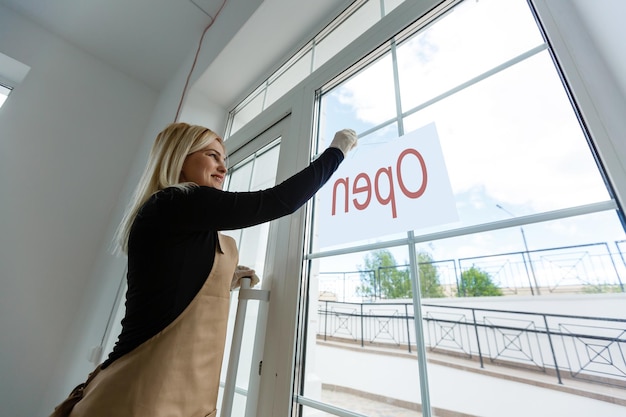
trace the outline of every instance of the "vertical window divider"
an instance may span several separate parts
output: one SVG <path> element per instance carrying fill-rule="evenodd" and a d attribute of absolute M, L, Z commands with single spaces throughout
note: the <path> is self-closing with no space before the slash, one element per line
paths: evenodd
<path fill-rule="evenodd" d="M 411 230 L 407 232 L 407 238 L 409 251 L 410 271 L 410 276 L 412 288 L 412 294 L 414 313 L 414 321 L 416 340 L 416 346 L 418 361 L 422 415 L 424 417 L 432 417 L 432 412 L 430 403 L 429 384 L 427 370 L 426 346 L 423 329 L 423 322 L 421 303 L 421 293 L 419 271 L 419 263 L 416 255 L 417 251 L 414 232 Z"/>

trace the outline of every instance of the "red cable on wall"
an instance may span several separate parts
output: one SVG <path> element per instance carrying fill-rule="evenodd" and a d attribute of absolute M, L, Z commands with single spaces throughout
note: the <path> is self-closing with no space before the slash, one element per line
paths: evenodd
<path fill-rule="evenodd" d="M 196 64 L 197 60 L 205 35 L 208 30 L 213 24 L 222 10 L 227 0 L 224 0 L 221 5 L 219 9 L 208 25 L 204 30 L 201 36 L 199 44 L 196 52 L 194 58 L 192 65 L 187 77 L 181 96 L 180 100 L 175 117 L 174 122 L 177 122 L 179 117 L 182 106 L 187 90 L 190 79 Z"/>

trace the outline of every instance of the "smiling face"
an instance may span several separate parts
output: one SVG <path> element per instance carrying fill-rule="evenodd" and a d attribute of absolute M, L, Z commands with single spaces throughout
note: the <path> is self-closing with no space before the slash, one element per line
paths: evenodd
<path fill-rule="evenodd" d="M 198 151 L 192 153 L 187 156 L 183 164 L 180 176 L 181 182 L 192 182 L 198 185 L 222 189 L 224 179 L 227 171 L 225 157 L 225 150 L 219 140 L 213 140 L 210 144 Z"/>

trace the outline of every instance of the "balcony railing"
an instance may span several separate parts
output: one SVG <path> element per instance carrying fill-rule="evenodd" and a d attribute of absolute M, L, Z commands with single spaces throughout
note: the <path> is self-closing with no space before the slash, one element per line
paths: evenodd
<path fill-rule="evenodd" d="M 419 264 L 432 266 L 436 271 L 438 281 L 445 295 L 451 297 L 462 297 L 466 296 L 462 283 L 462 273 L 470 268 L 475 267 L 487 273 L 492 280 L 502 291 L 504 295 L 531 295 L 536 296 L 557 293 L 583 293 L 626 292 L 624 281 L 626 274 L 626 240 L 614 242 L 616 250 L 612 252 L 609 244 L 605 242 L 499 254 L 492 254 L 468 258 L 440 260 Z M 334 272 L 320 272 L 319 277 L 319 288 L 322 299 L 331 299 L 341 301 L 362 301 L 360 290 L 363 280 L 373 284 L 371 300 L 384 299 L 380 286 L 381 271 L 390 268 L 407 270 L 408 265 L 396 265 L 392 267 L 383 267 L 373 270 Z"/>
<path fill-rule="evenodd" d="M 431 352 L 450 355 L 476 361 L 483 367 L 488 364 L 517 367 L 553 376 L 561 385 L 564 379 L 573 379 L 619 387 L 626 389 L 626 319 L 538 313 L 428 304 L 423 304 L 423 327 L 426 346 Z M 373 346 L 405 349 L 411 352 L 415 347 L 413 303 L 347 303 L 332 301 L 319 301 L 317 334 L 320 339 L 358 343 L 363 347 Z"/>

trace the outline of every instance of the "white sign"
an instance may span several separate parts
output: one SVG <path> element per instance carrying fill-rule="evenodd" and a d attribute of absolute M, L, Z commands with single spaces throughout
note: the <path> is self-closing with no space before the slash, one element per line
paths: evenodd
<path fill-rule="evenodd" d="M 319 246 L 323 247 L 423 228 L 458 221 L 458 215 L 435 125 L 430 124 L 424 127 L 381 145 L 362 149 L 358 146 L 351 152 L 328 182 L 318 193 L 317 217 L 318 223 Z"/>

